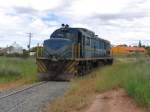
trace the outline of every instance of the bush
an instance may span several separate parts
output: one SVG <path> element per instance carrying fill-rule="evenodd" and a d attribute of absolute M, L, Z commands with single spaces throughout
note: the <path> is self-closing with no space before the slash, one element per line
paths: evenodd
<path fill-rule="evenodd" d="M 146 49 L 149 56 L 150 56 L 150 47 L 148 46 L 144 48 Z"/>
<path fill-rule="evenodd" d="M 9 67 L 2 67 L 4 68 L 0 68 L 0 77 L 12 77 L 21 76 L 21 71 L 19 69 L 12 67 L 7 68 Z"/>
<path fill-rule="evenodd" d="M 117 86 L 125 88 L 125 89 L 128 93 L 131 96 L 140 104 L 144 106 L 150 107 L 150 73 L 149 75 L 150 71 L 149 67 L 150 65 L 150 61 L 149 59 L 145 60 L 139 59 L 133 62 L 124 63 L 116 64 L 112 66 L 106 67 L 99 72 L 102 74 L 104 74 L 100 76 L 96 82 L 97 87 L 96 90 L 98 91 L 102 91 L 104 87 L 104 90 L 107 90 L 113 87 L 117 87 Z M 102 78 L 101 76 L 102 76 L 104 77 Z"/>
<path fill-rule="evenodd" d="M 26 82 L 32 82 L 37 81 L 36 72 L 37 71 L 36 66 L 35 59 L 33 58 L 25 58 L 27 59 L 12 57 L 1 57 L 0 60 L 0 83 L 7 83 L 9 81 L 14 81 L 18 79 L 22 79 Z"/>

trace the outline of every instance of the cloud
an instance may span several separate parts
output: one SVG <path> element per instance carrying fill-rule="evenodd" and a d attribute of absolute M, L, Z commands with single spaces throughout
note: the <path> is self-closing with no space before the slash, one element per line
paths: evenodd
<path fill-rule="evenodd" d="M 127 20 L 131 20 L 145 17 L 146 16 L 150 16 L 150 15 L 144 12 L 130 12 L 132 13 L 128 12 L 130 13 L 124 13 L 110 14 L 101 14 L 93 16 L 92 18 L 98 18 L 104 21 L 109 20 L 122 19 Z"/>
<path fill-rule="evenodd" d="M 30 7 L 22 7 L 17 6 L 13 7 L 14 11 L 18 14 L 30 14 L 37 13 L 37 10 L 34 9 Z"/>
<path fill-rule="evenodd" d="M 44 39 L 48 39 L 50 35 L 55 29 L 59 28 L 62 23 L 70 24 L 70 26 L 77 27 L 83 27 L 92 30 L 102 38 L 110 40 L 113 44 L 124 43 L 130 44 L 137 41 L 142 40 L 146 44 L 148 44 L 148 41 L 150 36 L 149 32 L 150 26 L 150 12 L 149 14 L 150 6 L 150 1 L 148 0 L 104 0 L 71 0 L 73 1 L 67 0 L 12 0 L 6 0 L 0 3 L 0 45 L 3 46 L 9 45 L 15 41 L 20 44 L 26 47 L 28 43 L 28 38 L 26 33 L 31 32 L 33 33 L 32 46 L 36 45 L 38 43 L 42 43 Z"/>

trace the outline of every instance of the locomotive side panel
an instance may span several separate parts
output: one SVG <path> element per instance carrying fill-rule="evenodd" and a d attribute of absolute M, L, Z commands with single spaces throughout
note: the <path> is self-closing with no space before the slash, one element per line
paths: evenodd
<path fill-rule="evenodd" d="M 110 47 L 109 43 L 104 40 L 103 40 L 99 38 L 92 38 L 84 36 L 82 36 L 83 43 L 82 41 L 81 45 L 82 43 L 82 58 L 96 58 L 110 56 L 107 52 L 109 49 L 110 51 Z"/>

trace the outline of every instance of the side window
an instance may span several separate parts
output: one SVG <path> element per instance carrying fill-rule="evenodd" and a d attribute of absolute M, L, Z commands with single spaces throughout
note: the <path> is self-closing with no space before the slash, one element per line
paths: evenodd
<path fill-rule="evenodd" d="M 87 37 L 85 39 L 85 44 L 86 46 L 90 46 L 90 39 L 91 38 Z"/>
<path fill-rule="evenodd" d="M 94 40 L 96 41 L 96 47 L 98 50 L 99 46 L 99 40 L 98 39 Z"/>
<path fill-rule="evenodd" d="M 104 49 L 108 49 L 109 48 L 108 43 L 104 42 Z"/>
<path fill-rule="evenodd" d="M 104 45 L 104 49 L 106 49 L 106 43 L 104 42 L 103 41 Z"/>
<path fill-rule="evenodd" d="M 95 44 L 94 39 L 91 39 L 91 48 L 94 48 L 95 45 L 93 44 Z"/>
<path fill-rule="evenodd" d="M 106 43 L 106 49 L 108 49 L 108 43 Z"/>
<path fill-rule="evenodd" d="M 102 48 L 105 49 L 105 44 L 103 40 L 102 43 Z"/>
<path fill-rule="evenodd" d="M 85 36 L 83 34 L 82 39 L 82 43 L 85 47 Z"/>
<path fill-rule="evenodd" d="M 100 49 L 103 49 L 103 43 L 100 39 Z"/>
<path fill-rule="evenodd" d="M 104 43 L 101 39 L 100 44 L 100 49 L 104 49 Z"/>
<path fill-rule="evenodd" d="M 77 43 L 81 43 L 83 38 L 84 38 L 80 32 L 77 33 L 77 38 L 75 38 L 77 42 Z"/>

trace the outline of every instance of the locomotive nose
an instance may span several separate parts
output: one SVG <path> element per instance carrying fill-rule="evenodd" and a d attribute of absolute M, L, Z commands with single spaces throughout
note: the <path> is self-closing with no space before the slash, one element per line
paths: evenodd
<path fill-rule="evenodd" d="M 69 39 L 55 38 L 53 39 L 49 39 L 45 41 L 44 42 L 44 56 L 50 58 L 56 59 L 60 58 L 59 59 L 63 58 L 67 58 L 71 57 L 70 55 L 72 51 L 72 47 L 71 49 L 72 45 L 72 41 Z"/>

